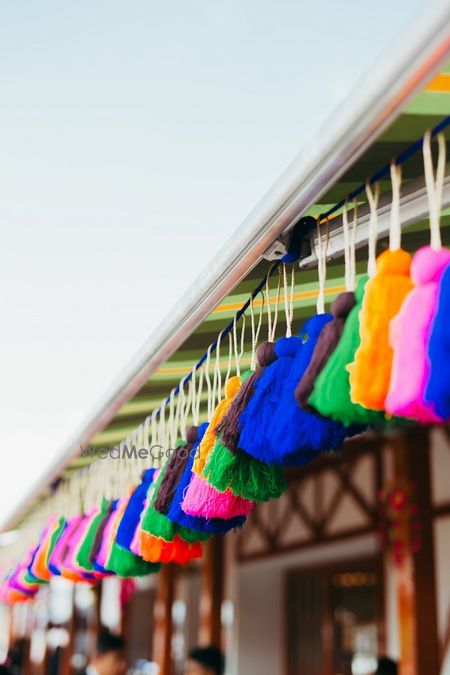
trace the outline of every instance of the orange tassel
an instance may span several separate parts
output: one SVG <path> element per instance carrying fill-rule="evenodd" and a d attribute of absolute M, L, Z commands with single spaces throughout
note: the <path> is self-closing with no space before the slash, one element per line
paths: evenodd
<path fill-rule="evenodd" d="M 203 470 L 206 464 L 207 459 L 213 447 L 217 437 L 217 428 L 228 411 L 231 404 L 241 385 L 241 380 L 240 376 L 231 376 L 228 381 L 225 388 L 225 398 L 221 401 L 217 405 L 196 454 L 197 454 L 193 464 L 193 470 L 197 475 L 201 476 Z"/>
<path fill-rule="evenodd" d="M 377 258 L 377 274 L 367 282 L 360 318 L 360 331 L 361 341 L 355 355 L 355 361 L 348 366 L 352 402 L 374 410 L 383 410 L 390 382 L 393 354 L 389 338 L 389 324 L 399 311 L 406 297 L 413 287 L 410 275 L 411 255 L 402 249 L 385 251 Z"/>

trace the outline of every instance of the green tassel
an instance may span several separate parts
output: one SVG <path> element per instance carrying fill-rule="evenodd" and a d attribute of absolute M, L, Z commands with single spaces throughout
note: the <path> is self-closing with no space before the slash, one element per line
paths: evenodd
<path fill-rule="evenodd" d="M 287 488 L 283 467 L 267 464 L 251 457 L 239 449 L 236 455 L 228 449 L 221 441 L 221 437 L 219 436 L 209 457 L 203 473 L 208 482 L 221 492 L 225 492 L 229 488 L 236 495 L 254 502 L 263 502 L 280 497 Z"/>
<path fill-rule="evenodd" d="M 121 577 L 130 577 L 145 576 L 157 572 L 161 566 L 159 563 L 152 563 L 148 562 L 114 542 L 107 563 L 106 568 Z"/>
<path fill-rule="evenodd" d="M 359 281 L 355 292 L 356 304 L 348 315 L 340 341 L 321 372 L 315 380 L 314 389 L 307 403 L 313 407 L 322 415 L 341 422 L 345 425 L 356 424 L 364 424 L 384 427 L 387 422 L 385 415 L 381 412 L 367 409 L 362 406 L 351 401 L 349 375 L 347 365 L 353 362 L 355 354 L 360 344 L 359 317 L 368 276 L 362 276 Z"/>
<path fill-rule="evenodd" d="M 79 548 L 76 558 L 77 564 L 85 570 L 90 571 L 94 570 L 94 565 L 90 559 L 90 555 L 98 529 L 106 515 L 109 506 L 109 502 L 105 498 L 102 502 L 100 511 L 92 521 L 87 532 Z"/>

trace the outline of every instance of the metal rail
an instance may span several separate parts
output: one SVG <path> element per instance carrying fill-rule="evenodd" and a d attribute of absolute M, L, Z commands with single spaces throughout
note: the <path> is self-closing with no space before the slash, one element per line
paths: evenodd
<path fill-rule="evenodd" d="M 426 7 L 385 55 L 355 87 L 344 102 L 295 159 L 241 224 L 230 239 L 153 333 L 99 402 L 91 416 L 63 449 L 54 465 L 39 478 L 34 487 L 3 524 L 2 530 L 13 528 L 36 497 L 55 479 L 78 453 L 81 444 L 86 446 L 94 435 L 108 424 L 122 405 L 137 393 L 155 370 L 173 354 L 202 321 L 256 264 L 273 241 L 298 221 L 311 205 L 319 199 L 364 152 L 399 114 L 406 104 L 450 58 L 450 2 L 443 0 Z"/>

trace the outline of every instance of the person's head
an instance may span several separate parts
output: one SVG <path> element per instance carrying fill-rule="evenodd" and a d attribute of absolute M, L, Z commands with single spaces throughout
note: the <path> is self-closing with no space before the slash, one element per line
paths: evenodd
<path fill-rule="evenodd" d="M 127 668 L 125 653 L 125 642 L 123 638 L 106 632 L 100 634 L 97 643 L 96 653 L 92 662 L 96 669 L 99 675 L 125 675 Z"/>
<path fill-rule="evenodd" d="M 375 675 L 397 675 L 398 670 L 397 669 L 397 665 L 394 661 L 389 658 L 385 657 L 381 657 L 378 661 L 378 666 Z"/>
<path fill-rule="evenodd" d="M 207 647 L 198 647 L 191 650 L 188 655 L 188 658 L 185 669 L 185 675 L 223 675 L 225 666 L 224 657 L 220 649 L 214 646 Z"/>

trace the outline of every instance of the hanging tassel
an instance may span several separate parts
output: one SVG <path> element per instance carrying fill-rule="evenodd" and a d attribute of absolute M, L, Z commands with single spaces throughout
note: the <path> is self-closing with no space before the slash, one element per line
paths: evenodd
<path fill-rule="evenodd" d="M 283 467 L 268 464 L 254 458 L 237 448 L 236 452 L 232 452 L 223 442 L 223 438 L 219 435 L 212 452 L 208 460 L 203 473 L 208 482 L 220 492 L 231 490 L 234 495 L 239 496 L 249 501 L 259 503 L 280 497 L 287 488 Z"/>
<path fill-rule="evenodd" d="M 182 504 L 182 509 L 186 514 L 194 516 L 201 516 L 205 518 L 218 518 L 227 520 L 241 516 L 248 516 L 252 511 L 254 504 L 240 497 L 234 496 L 230 489 L 223 493 L 219 492 L 203 479 L 194 472 L 192 472 L 191 480 Z"/>
<path fill-rule="evenodd" d="M 265 368 L 275 361 L 277 358 L 273 342 L 265 342 L 258 347 L 256 352 L 259 368 L 253 372 L 250 370 L 243 374 L 241 387 L 234 398 L 228 411 L 216 429 L 216 433 L 221 435 L 223 444 L 232 452 L 237 452 L 237 441 L 240 431 L 239 423 L 241 415 L 246 408 L 255 390 L 256 381 L 260 378 Z"/>
<path fill-rule="evenodd" d="M 184 495 L 192 479 L 193 475 L 192 468 L 194 459 L 193 456 L 209 424 L 205 423 L 198 427 L 198 439 L 188 457 L 187 464 L 178 484 L 172 503 L 167 514 L 167 517 L 180 525 L 191 529 L 210 534 L 224 534 L 230 530 L 241 527 L 245 521 L 245 516 L 240 516 L 228 519 L 210 518 L 206 518 L 188 515 L 183 511 L 182 506 Z"/>
<path fill-rule="evenodd" d="M 447 267 L 442 277 L 439 289 L 438 303 L 428 347 L 428 356 L 431 367 L 425 394 L 425 401 L 431 405 L 439 417 L 445 420 L 450 419 L 450 385 L 448 373 L 448 363 L 450 363 L 450 325 L 449 321 L 450 295 L 450 267 Z"/>
<path fill-rule="evenodd" d="M 442 133 L 438 135 L 439 154 L 435 178 L 431 148 L 431 135 L 429 131 L 424 135 L 423 146 L 424 169 L 429 205 L 430 235 L 430 246 L 420 249 L 414 256 L 411 267 L 411 277 L 416 287 L 408 294 L 398 315 L 392 320 L 390 328 L 391 346 L 393 350 L 392 372 L 389 391 L 386 400 L 386 410 L 391 413 L 411 418 L 423 423 L 436 423 L 442 421 L 433 404 L 425 400 L 425 393 L 430 374 L 430 368 L 442 367 L 441 363 L 434 364 L 429 357 L 429 344 L 434 320 L 438 306 L 439 288 L 442 277 L 450 262 L 450 251 L 442 248 L 440 221 L 442 206 L 442 197 L 446 160 L 446 141 Z"/>
<path fill-rule="evenodd" d="M 410 276 L 411 255 L 402 249 L 386 251 L 379 256 L 377 262 L 377 275 L 367 282 L 360 317 L 360 344 L 355 354 L 355 361 L 348 366 L 349 376 L 351 401 L 370 409 L 383 411 L 390 381 L 393 355 L 389 340 L 389 324 L 399 311 L 403 303 L 413 286 Z"/>
<path fill-rule="evenodd" d="M 155 468 L 150 468 L 144 471 L 141 482 L 135 489 L 129 499 L 125 510 L 117 531 L 116 540 L 117 544 L 123 548 L 133 552 L 131 548 L 134 535 L 139 524 L 141 515 L 144 508 L 145 499 L 153 480 L 155 472 Z"/>
<path fill-rule="evenodd" d="M 101 524 L 108 516 L 109 502 L 104 499 L 100 507 L 95 507 L 89 512 L 88 517 L 89 522 L 85 534 L 80 543 L 76 557 L 76 562 L 80 567 L 89 572 L 94 572 L 94 564 L 91 559 L 91 553 L 98 530 Z M 103 573 L 107 573 L 105 569 Z M 98 573 L 101 574 L 101 573 L 98 569 Z"/>
<path fill-rule="evenodd" d="M 275 463 L 284 464 L 303 465 L 316 457 L 318 452 L 340 449 L 345 438 L 349 435 L 359 432 L 361 429 L 345 428 L 341 424 L 320 417 L 302 409 L 298 405 L 294 395 L 296 385 L 308 366 L 318 339 L 325 325 L 330 322 L 332 318 L 330 314 L 319 314 L 306 321 L 301 332 L 296 357 L 284 382 L 282 393 L 278 400 L 278 406 L 274 416 L 274 422 L 272 430 L 272 453 L 271 460 Z"/>
<path fill-rule="evenodd" d="M 160 564 L 151 563 L 144 561 L 141 557 L 118 545 L 117 540 L 117 531 L 126 509 L 128 501 L 126 498 L 120 500 L 115 513 L 114 521 L 110 535 L 112 539 L 112 542 L 109 554 L 105 564 L 106 569 L 121 577 L 132 577 L 143 576 L 157 572 L 160 568 Z"/>
<path fill-rule="evenodd" d="M 198 426 L 192 426 L 188 428 L 186 435 L 186 442 L 181 442 L 174 452 L 170 459 L 162 481 L 155 499 L 154 506 L 155 510 L 162 514 L 167 515 L 175 494 L 177 486 L 180 480 L 191 452 L 198 438 Z"/>
<path fill-rule="evenodd" d="M 206 462 L 207 458 L 214 445 L 217 434 L 217 428 L 231 405 L 233 399 L 238 392 L 241 385 L 241 378 L 237 376 L 230 377 L 225 387 L 225 398 L 218 403 L 200 445 L 194 461 L 193 470 L 200 477 Z"/>
<path fill-rule="evenodd" d="M 264 369 L 264 373 L 255 381 L 255 392 L 240 417 L 240 426 L 239 447 L 248 454 L 260 460 L 272 463 L 272 426 L 277 422 L 274 417 L 283 388 L 284 382 L 292 366 L 293 361 L 300 345 L 299 338 L 294 336 L 287 338 L 283 337 L 277 340 L 274 346 L 277 359 Z"/>
<path fill-rule="evenodd" d="M 351 291 L 347 291 L 339 295 L 332 304 L 331 311 L 333 317 L 331 321 L 327 321 L 321 332 L 316 344 L 309 364 L 295 390 L 295 397 L 300 406 L 306 407 L 310 395 L 313 389 L 315 380 L 324 367 L 340 340 L 347 317 L 355 305 L 355 294 Z"/>
<path fill-rule="evenodd" d="M 400 415 L 428 424 L 441 422 L 442 418 L 435 412 L 434 406 L 425 400 L 425 392 L 430 373 L 430 362 L 428 348 L 434 316 L 436 312 L 440 281 L 444 272 L 450 263 L 450 251 L 445 249 L 435 250 L 425 246 L 414 254 L 411 269 L 411 277 L 416 286 L 408 295 L 398 314 L 391 322 L 390 332 L 393 354 L 392 372 L 390 386 L 386 401 L 386 411 L 394 415 Z"/>
<path fill-rule="evenodd" d="M 347 367 L 352 361 L 360 343 L 359 318 L 365 290 L 369 277 L 365 275 L 359 279 L 355 292 L 356 304 L 350 312 L 344 326 L 341 338 L 336 348 L 315 381 L 312 393 L 308 400 L 308 405 L 324 416 L 340 422 L 346 426 L 357 425 L 384 426 L 386 421 L 383 413 L 367 409 L 360 405 L 352 402 L 350 395 L 349 373 Z"/>
<path fill-rule="evenodd" d="M 360 317 L 360 344 L 355 354 L 355 360 L 348 367 L 350 374 L 350 393 L 352 401 L 370 409 L 383 411 L 390 381 L 393 355 L 389 340 L 389 323 L 398 313 L 403 303 L 413 286 L 410 276 L 411 256 L 401 248 L 400 199 L 401 168 L 393 162 L 391 166 L 392 200 L 389 250 L 382 253 L 377 260 L 377 273 L 367 282 Z"/>

